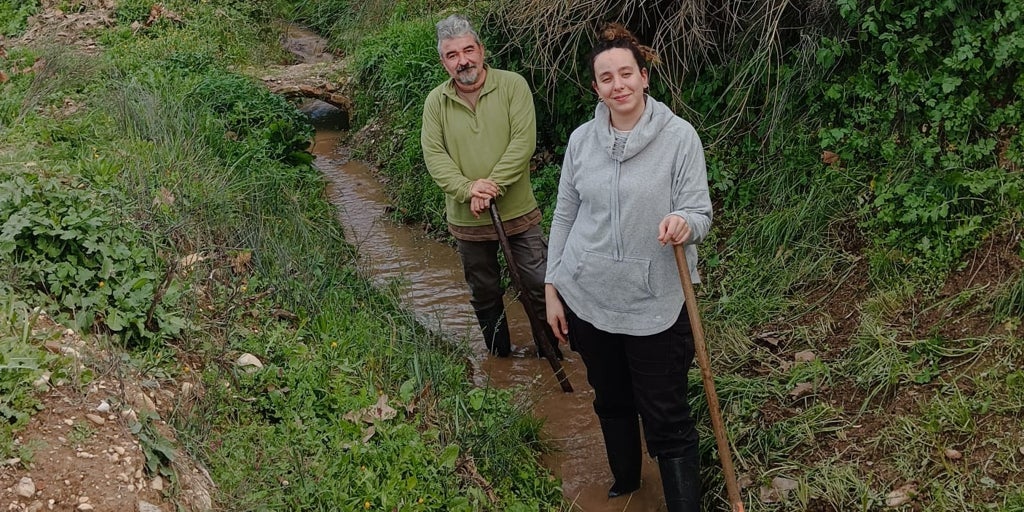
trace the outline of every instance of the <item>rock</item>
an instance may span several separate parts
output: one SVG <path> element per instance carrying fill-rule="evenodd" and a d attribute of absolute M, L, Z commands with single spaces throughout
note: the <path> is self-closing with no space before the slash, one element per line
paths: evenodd
<path fill-rule="evenodd" d="M 789 395 L 795 398 L 799 398 L 804 396 L 809 395 L 814 393 L 814 384 L 809 382 L 803 382 L 795 385 L 793 389 L 789 393 Z"/>
<path fill-rule="evenodd" d="M 146 393 L 139 391 L 133 395 L 132 405 L 135 410 L 144 413 L 156 413 L 157 409 L 155 404 L 151 398 Z"/>
<path fill-rule="evenodd" d="M 138 512 L 163 512 L 159 506 L 152 504 L 142 500 L 138 501 Z"/>
<path fill-rule="evenodd" d="M 917 494 L 917 486 L 913 483 L 908 483 L 892 491 L 886 495 L 886 506 L 892 508 L 899 507 L 912 501 Z"/>
<path fill-rule="evenodd" d="M 962 458 L 962 453 L 956 449 L 948 448 L 944 451 L 944 455 L 948 458 L 952 460 L 958 460 Z"/>
<path fill-rule="evenodd" d="M 240 356 L 236 362 L 237 366 L 242 368 L 248 372 L 254 372 L 264 367 L 263 366 L 262 362 L 255 356 L 246 352 Z"/>
<path fill-rule="evenodd" d="M 89 413 L 88 412 L 85 416 L 85 417 L 92 422 L 97 425 L 102 425 L 107 421 L 103 418 L 97 415 Z"/>
<path fill-rule="evenodd" d="M 153 490 L 162 491 L 164 487 L 162 477 L 157 476 L 152 479 L 150 486 Z"/>
<path fill-rule="evenodd" d="M 36 491 L 36 487 L 32 479 L 28 477 L 22 477 L 16 486 L 15 491 L 17 495 L 27 498 L 32 497 Z"/>
<path fill-rule="evenodd" d="M 803 351 L 797 352 L 794 356 L 794 360 L 797 362 L 810 362 L 816 360 L 816 354 L 812 351 Z"/>
<path fill-rule="evenodd" d="M 107 401 L 103 400 L 105 401 L 101 401 L 96 410 L 101 413 L 105 413 L 110 412 L 111 408 L 110 404 Z"/>
<path fill-rule="evenodd" d="M 40 377 L 35 380 L 32 384 L 35 389 L 40 391 L 45 390 L 48 386 L 50 382 L 51 373 L 48 371 L 43 373 Z"/>

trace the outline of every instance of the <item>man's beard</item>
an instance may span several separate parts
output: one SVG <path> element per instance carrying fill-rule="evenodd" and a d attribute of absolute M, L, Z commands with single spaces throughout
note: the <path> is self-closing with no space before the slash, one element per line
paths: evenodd
<path fill-rule="evenodd" d="M 457 70 L 457 76 L 456 80 L 463 85 L 471 85 L 475 84 L 479 77 L 479 69 L 475 66 L 469 65 L 464 68 Z"/>

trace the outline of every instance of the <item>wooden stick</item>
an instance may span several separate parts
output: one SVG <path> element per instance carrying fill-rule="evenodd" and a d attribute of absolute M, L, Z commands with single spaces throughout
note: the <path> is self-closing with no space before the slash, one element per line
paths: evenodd
<path fill-rule="evenodd" d="M 492 200 L 490 204 L 490 214 L 496 231 L 514 284 L 519 292 L 519 296 L 530 323 L 532 333 L 543 356 L 548 360 L 561 387 L 564 392 L 573 392 L 573 389 L 567 377 L 555 351 L 554 346 L 543 323 L 536 316 L 533 306 L 532 298 L 522 283 L 503 224 L 498 213 L 496 203 Z"/>
<path fill-rule="evenodd" d="M 703 330 L 700 315 L 688 266 L 683 245 L 674 245 L 675 257 L 683 288 L 686 307 L 693 333 L 696 357 L 700 368 L 703 385 L 706 393 L 713 430 L 715 436 L 721 464 L 725 477 L 728 496 L 733 512 L 743 512 L 744 508 L 736 478 L 725 428 L 719 405 Z"/>

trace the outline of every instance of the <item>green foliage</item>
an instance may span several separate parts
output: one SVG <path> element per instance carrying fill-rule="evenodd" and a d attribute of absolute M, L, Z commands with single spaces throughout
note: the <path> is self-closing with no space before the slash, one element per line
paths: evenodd
<path fill-rule="evenodd" d="M 1011 279 L 997 294 L 993 304 L 996 321 L 1009 321 L 1020 322 L 1024 315 L 1024 271 L 1019 271 L 1015 278 Z"/>
<path fill-rule="evenodd" d="M 0 231 L 0 260 L 20 283 L 25 283 L 54 298 L 60 306 L 75 315 L 74 321 L 79 328 L 89 328 L 95 323 L 122 336 L 130 344 L 172 336 L 180 331 L 184 321 L 173 312 L 174 294 L 160 298 L 157 291 L 167 285 L 154 250 L 146 235 L 116 214 L 117 195 L 111 192 L 92 188 L 89 183 L 71 178 L 55 178 L 43 172 L 9 173 L 0 185 L 0 217 L 6 218 Z"/>
<path fill-rule="evenodd" d="M 863 225 L 877 236 L 876 241 L 880 246 L 904 251 L 910 264 L 933 266 L 938 269 L 949 268 L 968 250 L 976 246 L 988 230 L 1004 218 L 1003 211 L 1011 203 L 1021 198 L 1020 180 L 998 169 L 991 168 L 983 170 L 939 172 L 932 174 L 915 174 L 907 178 L 875 183 L 875 198 L 865 211 L 866 215 Z"/>
<path fill-rule="evenodd" d="M 367 123 L 372 119 L 381 124 L 387 132 L 369 143 L 366 147 L 374 160 L 388 162 L 381 168 L 390 181 L 389 190 L 398 206 L 397 213 L 405 221 L 425 224 L 432 230 L 439 231 L 445 226 L 443 196 L 430 177 L 422 160 L 422 152 L 419 141 L 423 104 L 428 92 L 448 78 L 438 58 L 433 21 L 428 18 L 414 18 L 407 21 L 395 21 L 381 30 L 363 38 L 353 57 L 353 68 L 358 86 L 357 103 L 363 106 L 356 120 L 357 124 Z"/>
<path fill-rule="evenodd" d="M 42 314 L 40 309 L 30 309 L 26 303 L 17 299 L 16 294 L 0 279 L 0 457 L 9 458 L 14 455 L 19 455 L 17 447 L 13 443 L 15 431 L 25 425 L 32 414 L 37 412 L 38 401 L 33 383 L 49 370 L 56 377 L 64 374 L 56 356 L 43 349 L 42 345 L 50 334 L 49 330 L 40 327 L 39 320 Z"/>
<path fill-rule="evenodd" d="M 239 145 L 235 146 L 239 154 L 293 163 L 310 162 L 306 151 L 313 136 L 313 129 L 307 117 L 282 97 L 271 93 L 263 86 L 246 77 L 214 71 L 203 76 L 186 100 L 209 110 L 225 129 L 224 137 L 238 141 Z"/>
<path fill-rule="evenodd" d="M 170 480 L 172 484 L 176 482 L 176 475 L 172 467 L 177 457 L 177 452 L 172 443 L 157 430 L 153 425 L 154 418 L 149 414 L 143 414 L 138 421 L 133 422 L 129 427 L 130 432 L 138 437 L 145 459 L 145 467 L 148 475 L 153 476 L 159 475 Z"/>
<path fill-rule="evenodd" d="M 837 59 L 843 69 L 821 87 L 821 101 L 811 110 L 825 122 L 819 132 L 822 149 L 835 151 L 851 168 L 874 176 L 869 199 L 862 208 L 862 224 L 881 251 L 901 251 L 904 265 L 918 272 L 940 272 L 952 266 L 1010 212 L 1022 210 L 1022 178 L 1008 170 L 1024 162 L 1013 148 L 1024 113 L 1021 94 L 1024 89 L 1024 19 L 1020 5 L 1013 1 L 990 1 L 968 5 L 936 0 L 912 5 L 888 2 L 845 3 L 840 7 L 845 18 L 858 29 L 858 38 L 844 46 L 833 41 L 818 53 L 823 65 Z"/>
<path fill-rule="evenodd" d="M 0 36 L 5 36 L 9 37 L 14 36 L 22 32 L 26 27 L 26 19 L 38 11 L 39 5 L 37 0 L 0 0 Z"/>

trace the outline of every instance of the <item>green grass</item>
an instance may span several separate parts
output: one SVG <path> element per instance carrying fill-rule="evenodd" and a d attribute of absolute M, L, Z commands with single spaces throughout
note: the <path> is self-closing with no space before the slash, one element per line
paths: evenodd
<path fill-rule="evenodd" d="M 354 249 L 346 243 L 324 191 L 325 184 L 305 152 L 312 128 L 291 104 L 229 68 L 278 62 L 283 54 L 271 23 L 272 4 L 224 1 L 199 4 L 172 1 L 165 5 L 187 22 L 164 19 L 134 34 L 129 24 L 148 14 L 148 4 L 127 2 L 118 6 L 116 26 L 94 34 L 105 45 L 103 54 L 87 60 L 61 48 L 11 49 L 8 58 L 32 62 L 34 52 L 45 54 L 47 66 L 39 75 L 20 75 L 3 85 L 0 119 L 6 140 L 21 144 L 0 150 L 3 174 L 1 203 L 35 228 L 4 231 L 3 276 L 11 323 L 4 326 L 5 353 L 18 360 L 37 352 L 38 341 L 17 335 L 22 325 L 15 312 L 31 299 L 53 311 L 55 320 L 113 336 L 115 348 L 130 350 L 132 365 L 158 380 L 192 379 L 203 399 L 186 398 L 169 417 L 188 453 L 205 463 L 219 488 L 214 502 L 231 508 L 324 510 L 376 508 L 410 510 L 551 510 L 560 507 L 558 484 L 537 462 L 540 424 L 510 390 L 474 390 L 464 370 L 467 347 L 430 335 L 385 291 L 375 290 L 357 274 Z M 12 435 L 34 409 L 29 370 L 2 374 L 12 427 L 5 429 L 4 453 L 17 451 Z M 63 230 L 76 245 L 39 244 L 46 208 L 80 209 L 96 203 L 98 214 L 71 225 L 68 213 L 50 231 Z M 148 453 L 148 471 L 171 476 L 167 442 L 143 419 L 133 427 Z M 397 410 L 397 416 L 367 423 L 361 413 L 380 401 Z M 256 354 L 266 367 L 250 374 L 233 365 L 242 353 Z M 179 359 L 160 356 L 168 345 L 188 356 Z M 73 112 L 59 110 L 68 96 L 81 108 Z M 117 322 L 124 315 L 134 318 L 131 333 Z"/>
<path fill-rule="evenodd" d="M 148 17 L 148 2 L 120 2 L 114 27 L 95 32 L 104 54 L 86 59 L 59 47 L 8 48 L 2 68 L 47 62 L 37 73 L 12 75 L 0 88 L 0 210 L 42 225 L 45 209 L 103 205 L 76 225 L 64 219 L 31 236 L 5 225 L 0 244 L 0 354 L 11 369 L 0 372 L 0 408 L 11 426 L 0 429 L 0 452 L 30 460 L 32 448 L 12 441 L 37 402 L 30 383 L 45 369 L 60 377 L 61 362 L 40 349 L 44 334 L 32 334 L 35 306 L 43 306 L 59 321 L 101 334 L 133 352 L 127 359 L 157 379 L 193 381 L 202 398 L 181 402 L 169 418 L 186 450 L 207 465 L 218 486 L 217 504 L 240 510 L 259 509 L 516 510 L 564 510 L 558 484 L 535 460 L 547 443 L 516 390 L 474 389 L 465 377 L 466 347 L 424 333 L 390 290 L 375 290 L 356 274 L 354 249 L 345 243 L 322 183 L 303 151 L 311 131 L 291 106 L 236 70 L 289 60 L 278 44 L 273 2 L 166 2 L 186 23 L 163 19 L 135 34 L 130 23 Z M 717 224 L 700 250 L 704 283 L 699 291 L 716 384 L 738 471 L 753 483 L 742 492 L 748 511 L 881 510 L 890 492 L 913 480 L 921 496 L 909 507 L 936 510 L 1024 510 L 1019 418 L 1024 410 L 1022 307 L 1019 176 L 985 163 L 991 133 L 1016 122 L 1018 100 L 1000 83 L 987 104 L 941 102 L 956 134 L 970 118 L 982 122 L 953 149 L 908 123 L 909 135 L 871 115 L 879 93 L 873 78 L 890 58 L 878 40 L 865 35 L 856 48 L 833 41 L 828 58 L 871 56 L 842 66 L 818 96 L 798 105 L 827 121 L 777 118 L 773 138 L 712 132 L 708 140 L 730 140 L 707 149 Z M 418 157 L 418 109 L 426 92 L 445 77 L 436 57 L 431 24 L 455 6 L 439 2 L 372 3 L 359 10 L 342 1 L 291 2 L 292 14 L 319 27 L 352 59 L 360 117 L 372 140 L 364 154 L 383 163 L 399 217 L 443 227 L 441 199 Z M 981 54 L 998 57 L 998 41 L 1008 44 L 992 69 L 1016 69 L 1021 14 L 1001 7 L 998 24 L 992 16 L 943 40 L 959 48 L 975 33 Z M 700 427 L 706 509 L 724 510 L 724 486 L 696 370 L 689 382 Z M 552 206 L 558 165 L 545 163 L 535 176 L 535 191 L 547 213 Z M 137 428 L 158 472 L 168 471 L 162 442 L 143 421 Z M 997 259 L 1007 278 L 992 283 L 952 286 L 967 273 L 985 274 L 985 260 Z M 797 487 L 770 503 L 759 496 L 776 476 L 794 480 Z M 494 64 L 528 71 L 498 34 L 484 34 L 504 50 Z M 732 100 L 699 96 L 721 90 L 712 83 L 692 83 L 694 106 Z M 259 356 L 265 369 L 249 374 L 233 364 L 243 352 Z M 539 103 L 541 117 L 566 122 L 569 106 Z M 361 415 L 381 401 L 397 415 L 370 423 Z M 1019 165 L 1018 135 L 1006 136 L 1005 165 Z M 981 242 L 1006 239 L 1012 248 L 970 253 Z M 75 244 L 38 244 L 46 230 Z M 928 175 L 927 154 L 952 166 Z M 822 148 L 841 153 L 837 165 L 819 162 Z M 136 320 L 113 330 L 111 312 Z M 943 11 L 938 34 L 961 14 Z M 898 16 L 882 33 L 911 29 Z M 559 89 L 579 107 L 576 83 Z M 902 92 L 913 90 L 912 75 L 898 74 Z M 933 99 L 943 86 L 938 82 L 917 92 Z M 812 362 L 793 361 L 805 349 L 817 355 Z M 964 62 L 937 64 L 936 77 Z M 804 382 L 812 385 L 809 395 L 790 394 Z M 555 162 L 562 140 L 547 140 Z M 857 15 L 853 3 L 841 2 L 847 18 Z M 936 13 L 944 7 L 928 2 L 920 9 Z M 871 127 L 851 131 L 846 118 Z"/>

